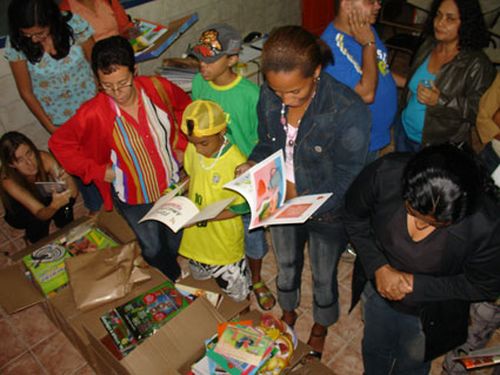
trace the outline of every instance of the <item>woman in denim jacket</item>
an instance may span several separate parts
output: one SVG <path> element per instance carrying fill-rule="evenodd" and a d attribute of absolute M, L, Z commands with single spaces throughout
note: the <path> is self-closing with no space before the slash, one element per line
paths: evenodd
<path fill-rule="evenodd" d="M 264 45 L 262 57 L 262 69 L 267 81 L 262 87 L 258 105 L 259 127 L 259 142 L 251 154 L 247 163 L 238 167 L 236 173 L 241 173 L 278 150 L 283 149 L 285 156 L 287 180 L 287 200 L 299 195 L 333 192 L 333 196 L 305 224 L 272 226 L 271 231 L 278 268 L 277 286 L 279 303 L 283 311 L 283 320 L 293 327 L 297 316 L 296 309 L 300 302 L 301 277 L 304 261 L 304 248 L 307 241 L 313 277 L 313 310 L 314 324 L 311 330 L 309 344 L 314 350 L 309 354 L 320 359 L 328 327 L 336 322 L 339 314 L 336 270 L 339 257 L 347 242 L 345 231 L 340 216 L 346 190 L 364 165 L 368 149 L 370 129 L 370 117 L 367 107 L 353 91 L 327 74 L 322 74 L 322 66 L 331 59 L 331 52 L 311 34 L 297 26 L 286 26 L 275 30 Z"/>

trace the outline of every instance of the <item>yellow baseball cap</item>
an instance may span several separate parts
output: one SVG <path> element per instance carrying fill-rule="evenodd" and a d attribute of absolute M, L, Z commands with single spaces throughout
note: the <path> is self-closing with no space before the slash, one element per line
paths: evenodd
<path fill-rule="evenodd" d="M 187 135 L 193 135 L 197 137 L 201 137 L 213 135 L 219 133 L 226 128 L 229 117 L 218 104 L 212 101 L 204 100 L 195 100 L 185 108 L 182 119 L 181 130 Z M 187 122 L 190 119 L 194 124 L 192 132 L 188 129 Z"/>

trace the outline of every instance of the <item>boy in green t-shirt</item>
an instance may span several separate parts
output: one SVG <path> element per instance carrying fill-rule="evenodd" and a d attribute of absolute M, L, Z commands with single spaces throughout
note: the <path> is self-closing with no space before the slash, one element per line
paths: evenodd
<path fill-rule="evenodd" d="M 250 279 L 244 252 L 244 232 L 241 214 L 248 213 L 248 206 L 242 196 L 230 190 L 223 188 L 224 184 L 234 179 L 234 171 L 237 166 L 245 162 L 246 158 L 237 147 L 229 143 L 225 135 L 227 118 L 221 107 L 214 102 L 198 100 L 187 106 L 183 114 L 181 129 L 187 135 L 189 142 L 184 155 L 184 168 L 190 178 L 188 196 L 200 209 L 223 199 L 234 198 L 230 206 L 221 212 L 216 218 L 196 224 L 184 229 L 179 254 L 189 259 L 189 265 L 192 276 L 196 279 L 214 278 L 223 291 L 236 301 L 241 301 L 248 297 L 250 286 Z"/>
<path fill-rule="evenodd" d="M 238 61 L 242 42 L 240 34 L 233 28 L 226 24 L 217 24 L 208 27 L 201 35 L 197 44 L 192 48 L 191 53 L 200 60 L 200 72 L 194 77 L 192 87 L 192 100 L 202 99 L 211 100 L 219 104 L 230 117 L 226 134 L 230 142 L 234 144 L 248 157 L 258 141 L 257 126 L 258 128 L 257 105 L 259 97 L 259 87 L 247 79 L 235 73 L 232 68 Z M 255 293 L 259 306 L 264 310 L 269 310 L 274 306 L 276 301 L 273 295 L 261 279 L 262 260 L 268 251 L 263 229 L 248 231 L 250 216 L 246 214 L 243 218 L 245 229 L 245 250 L 252 277 L 252 288 Z"/>

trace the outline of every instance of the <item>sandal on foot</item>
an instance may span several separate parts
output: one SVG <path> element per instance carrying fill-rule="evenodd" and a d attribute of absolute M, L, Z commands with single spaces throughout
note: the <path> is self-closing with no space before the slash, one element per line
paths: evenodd
<path fill-rule="evenodd" d="M 253 292 L 254 292 L 259 306 L 262 310 L 267 311 L 271 310 L 276 304 L 276 300 L 272 293 L 262 281 L 260 281 L 253 284 L 252 287 Z M 265 289 L 262 291 L 258 292 L 257 289 Z"/>
<path fill-rule="evenodd" d="M 321 361 L 322 355 L 323 352 L 312 349 L 309 352 L 305 357 L 303 361 L 303 363 L 307 363 L 311 361 Z M 311 331 L 310 337 L 308 341 L 308 345 L 310 345 L 311 339 L 315 338 L 317 339 L 321 339 L 325 340 L 326 336 L 327 336 L 328 330 L 326 329 L 323 333 L 319 334 L 315 334 L 315 333 Z M 323 343 L 323 348 L 324 346 L 324 341 Z"/>

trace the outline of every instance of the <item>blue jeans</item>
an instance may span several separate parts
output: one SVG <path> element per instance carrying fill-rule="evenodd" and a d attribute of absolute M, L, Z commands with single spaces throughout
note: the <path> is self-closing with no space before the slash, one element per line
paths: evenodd
<path fill-rule="evenodd" d="M 153 204 L 146 204 L 130 205 L 121 201 L 114 193 L 113 198 L 114 204 L 120 214 L 123 216 L 134 232 L 142 249 L 142 256 L 150 265 L 156 267 L 169 278 L 174 281 L 179 277 L 181 273 L 179 265 L 177 261 L 177 254 L 182 236 L 182 232 L 174 233 L 169 228 L 157 221 L 149 220 L 142 223 L 137 222 L 152 208 Z"/>
<path fill-rule="evenodd" d="M 272 240 L 278 266 L 277 286 L 278 292 L 278 302 L 283 310 L 288 311 L 296 309 L 300 303 L 301 278 L 304 262 L 304 249 L 307 241 L 313 280 L 313 317 L 315 322 L 324 326 L 330 326 L 338 320 L 339 314 L 337 275 L 337 266 L 340 255 L 347 245 L 347 236 L 343 225 L 340 219 L 334 219 L 333 222 L 322 222 L 314 220 L 309 220 L 305 223 L 300 225 L 284 225 L 271 227 Z"/>
<path fill-rule="evenodd" d="M 362 294 L 364 326 L 364 334 L 362 344 L 363 361 L 366 375 L 428 375 L 430 368 L 431 362 L 424 362 L 425 346 L 425 337 L 419 317 L 402 313 L 392 308 L 375 290 L 372 284 L 368 281 Z"/>
<path fill-rule="evenodd" d="M 419 151 L 423 145 L 410 139 L 407 135 L 400 115 L 399 114 L 396 118 L 394 125 L 394 135 L 395 151 L 400 152 L 410 152 L 415 153 Z"/>
<path fill-rule="evenodd" d="M 103 203 L 102 197 L 101 197 L 100 193 L 94 183 L 84 184 L 82 180 L 79 177 L 73 176 L 76 181 L 84 202 L 84 206 L 91 212 L 95 212 L 99 211 Z"/>
<path fill-rule="evenodd" d="M 267 244 L 265 238 L 265 232 L 263 228 L 258 228 L 251 231 L 248 230 L 251 219 L 251 214 L 246 214 L 242 216 L 244 228 L 244 238 L 245 252 L 246 256 L 252 259 L 263 259 L 267 253 L 268 249 Z"/>

